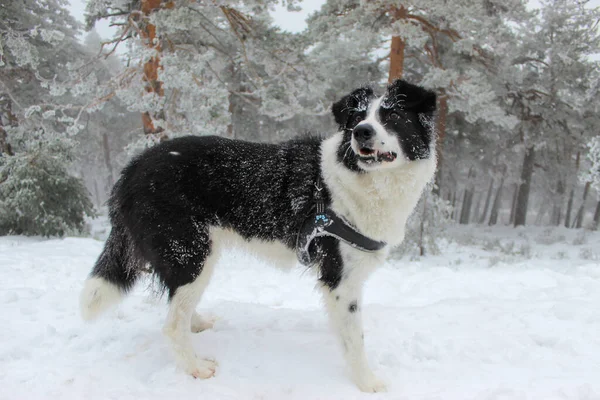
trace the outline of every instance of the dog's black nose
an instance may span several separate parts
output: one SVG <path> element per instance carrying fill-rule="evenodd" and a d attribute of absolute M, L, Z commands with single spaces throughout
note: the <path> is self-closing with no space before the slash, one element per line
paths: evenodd
<path fill-rule="evenodd" d="M 374 136 L 375 136 L 375 131 L 371 125 L 367 124 L 357 126 L 353 131 L 353 134 L 355 138 L 358 142 L 365 142 L 369 140 Z"/>

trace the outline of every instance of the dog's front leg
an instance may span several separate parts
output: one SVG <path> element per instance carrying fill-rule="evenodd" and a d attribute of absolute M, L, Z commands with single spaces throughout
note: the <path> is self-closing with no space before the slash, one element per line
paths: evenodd
<path fill-rule="evenodd" d="M 323 296 L 331 324 L 341 342 L 345 358 L 349 366 L 354 381 L 363 392 L 378 392 L 385 391 L 385 384 L 376 377 L 369 367 L 364 348 L 364 338 L 362 322 L 362 287 L 366 277 L 363 271 L 349 271 L 345 271 L 340 281 L 334 288 L 327 284 L 323 286 Z"/>

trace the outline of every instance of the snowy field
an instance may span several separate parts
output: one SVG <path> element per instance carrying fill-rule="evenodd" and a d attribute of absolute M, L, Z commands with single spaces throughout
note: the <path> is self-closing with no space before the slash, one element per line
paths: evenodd
<path fill-rule="evenodd" d="M 311 273 L 301 269 L 283 273 L 245 254 L 233 252 L 222 260 L 198 310 L 217 318 L 214 329 L 193 336 L 197 354 L 218 360 L 217 376 L 206 381 L 194 380 L 176 369 L 161 330 L 166 313 L 165 301 L 148 293 L 143 284 L 118 308 L 91 325 L 83 323 L 78 316 L 78 296 L 82 283 L 103 245 L 100 239 L 80 238 L 52 240 L 18 237 L 0 237 L 0 305 L 4 323 L 0 333 L 0 398 L 7 399 L 274 399 L 499 399 L 600 399 L 600 234 L 562 229 L 530 228 L 526 229 L 461 227 L 449 233 L 455 240 L 442 244 L 442 254 L 417 260 L 406 259 L 391 262 L 372 276 L 365 293 L 365 337 L 368 356 L 376 373 L 388 384 L 388 393 L 369 395 L 359 392 L 349 379 L 339 348 L 328 328 Z"/>

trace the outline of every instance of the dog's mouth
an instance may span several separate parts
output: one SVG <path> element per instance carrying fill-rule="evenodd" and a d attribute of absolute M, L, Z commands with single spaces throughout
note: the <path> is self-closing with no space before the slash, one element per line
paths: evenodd
<path fill-rule="evenodd" d="M 368 164 L 386 162 L 393 162 L 397 157 L 397 153 L 390 151 L 384 152 L 380 151 L 367 147 L 361 147 L 359 150 L 359 156 L 360 160 Z"/>

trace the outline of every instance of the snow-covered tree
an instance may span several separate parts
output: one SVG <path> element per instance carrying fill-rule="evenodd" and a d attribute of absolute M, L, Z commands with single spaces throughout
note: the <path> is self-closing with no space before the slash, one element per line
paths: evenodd
<path fill-rule="evenodd" d="M 512 128 L 517 122 L 516 118 L 507 114 L 502 105 L 502 97 L 505 91 L 503 84 L 496 76 L 497 64 L 504 62 L 503 54 L 514 39 L 513 25 L 524 23 L 525 3 L 517 0 L 509 2 L 471 1 L 459 3 L 450 3 L 441 1 L 397 2 L 381 0 L 370 2 L 331 0 L 307 21 L 310 46 L 308 53 L 316 66 L 321 66 L 324 85 L 332 85 L 328 92 L 345 91 L 344 85 L 373 80 L 379 84 L 401 76 L 437 89 L 439 101 L 437 117 L 439 172 L 436 182 L 448 189 L 436 188 L 435 195 L 444 194 L 448 200 L 457 196 L 463 199 L 463 221 L 469 220 L 475 185 L 481 180 L 487 189 L 490 173 L 475 174 L 483 158 L 494 171 L 493 175 L 500 182 L 502 168 L 486 160 L 499 161 L 495 147 L 499 141 L 504 141 L 502 132 Z M 465 179 L 469 183 L 462 193 L 457 193 Z M 446 136 L 447 126 L 451 137 Z"/>
<path fill-rule="evenodd" d="M 575 2 L 564 0 L 542 1 L 539 17 L 522 26 L 518 43 L 508 55 L 513 63 L 506 72 L 512 77 L 506 82 L 509 88 L 507 98 L 511 111 L 520 121 L 517 128 L 518 136 L 514 141 L 522 148 L 523 160 L 521 174 L 521 181 L 515 206 L 515 225 L 525 224 L 536 159 L 545 160 L 545 177 L 555 182 L 555 208 L 553 219 L 556 224 L 560 219 L 560 210 L 566 188 L 574 182 L 580 153 L 588 130 L 585 117 L 587 108 L 586 94 L 590 84 L 591 73 L 598 68 L 598 64 L 590 60 L 591 55 L 600 51 L 600 36 L 595 26 L 600 16 L 598 9 L 588 8 L 587 1 Z M 568 209 L 567 220 L 571 213 Z"/>
<path fill-rule="evenodd" d="M 0 235 L 15 234 L 53 236 L 62 236 L 69 232 L 82 231 L 84 227 L 84 217 L 94 215 L 92 205 L 82 181 L 69 173 L 68 166 L 72 162 L 74 143 L 59 133 L 39 129 L 35 131 L 10 130 L 11 139 L 19 143 L 12 156 L 0 156 Z"/>
<path fill-rule="evenodd" d="M 142 131 L 139 114 L 127 111 L 120 100 L 114 95 L 99 102 L 99 107 L 92 112 L 85 113 L 81 118 L 83 127 L 76 136 L 79 143 L 76 149 L 77 158 L 74 165 L 75 169 L 82 177 L 93 196 L 94 201 L 97 206 L 102 206 L 105 202 L 119 172 L 127 158 L 125 150 L 128 144 L 135 140 Z M 101 52 L 102 39 L 94 29 L 84 37 L 85 62 L 78 72 L 82 74 L 94 74 L 98 82 L 106 82 L 121 73 L 125 68 L 120 59 L 114 54 L 107 55 L 108 50 Z M 89 93 L 89 100 L 94 101 L 93 94 Z"/>
<path fill-rule="evenodd" d="M 463 118 L 472 123 L 482 123 L 491 122 L 507 129 L 516 123 L 515 118 L 506 115 L 501 106 L 494 81 L 494 65 L 501 57 L 501 53 L 508 45 L 506 38 L 510 30 L 509 22 L 519 21 L 524 13 L 524 2 L 517 0 L 509 2 L 471 1 L 459 3 L 452 3 L 436 0 L 413 2 L 398 2 L 382 0 L 363 2 L 356 0 L 330 0 L 308 22 L 314 45 L 310 53 L 320 60 L 333 53 L 331 64 L 338 64 L 330 70 L 341 80 L 339 72 L 353 67 L 358 72 L 364 72 L 355 65 L 366 64 L 366 60 L 379 67 L 369 69 L 379 72 L 379 83 L 402 77 L 437 89 L 439 99 L 437 125 L 440 147 L 438 152 L 440 157 L 446 154 L 443 150 L 448 114 L 461 113 Z M 363 79 L 372 79 L 376 75 L 372 73 L 362 73 Z M 442 181 L 438 175 L 438 185 Z M 440 158 L 440 171 L 443 163 Z"/>
<path fill-rule="evenodd" d="M 107 18 L 121 28 L 116 37 L 104 45 L 109 49 L 115 46 L 127 46 L 128 67 L 106 86 L 127 105 L 129 110 L 142 113 L 143 125 L 148 141 L 185 134 L 216 134 L 234 136 L 247 136 L 260 130 L 264 123 L 263 116 L 273 121 L 280 121 L 308 111 L 304 103 L 308 87 L 317 83 L 307 77 L 309 73 L 302 65 L 300 53 L 296 51 L 293 35 L 285 34 L 273 27 L 268 10 L 276 1 L 201 2 L 193 1 L 123 1 L 93 0 L 88 3 L 88 20 L 91 25 L 97 20 Z"/>
<path fill-rule="evenodd" d="M 0 9 L 0 234 L 18 233 L 23 234 L 63 235 L 68 229 L 82 229 L 84 215 L 91 215 L 93 211 L 85 189 L 81 182 L 70 174 L 69 168 L 73 157 L 73 142 L 67 137 L 78 130 L 77 114 L 82 108 L 71 102 L 78 89 L 75 83 L 70 92 L 63 84 L 72 61 L 77 60 L 81 53 L 76 37 L 78 30 L 77 24 L 65 8 L 66 0 L 28 0 L 23 2 L 7 2 Z"/>

